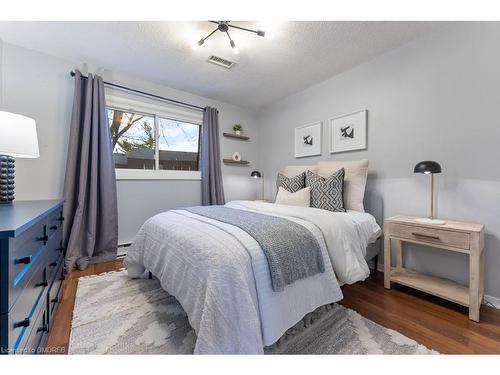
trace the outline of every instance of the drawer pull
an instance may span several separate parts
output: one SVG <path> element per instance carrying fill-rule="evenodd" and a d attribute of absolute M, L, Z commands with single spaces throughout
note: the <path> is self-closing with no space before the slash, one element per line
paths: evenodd
<path fill-rule="evenodd" d="M 416 236 L 423 237 L 431 239 L 437 240 L 441 239 L 437 236 L 429 235 L 420 233 L 412 232 L 412 235 Z"/>
<path fill-rule="evenodd" d="M 35 287 L 44 287 L 48 286 L 48 282 L 44 280 L 45 281 L 40 282 L 36 284 L 35 283 Z"/>
<path fill-rule="evenodd" d="M 37 329 L 37 333 L 40 332 L 47 332 L 48 330 L 48 326 L 44 324 L 45 325 L 43 325 Z"/>
<path fill-rule="evenodd" d="M 38 241 L 46 243 L 48 241 L 48 237 L 49 236 L 45 235 L 44 236 L 37 238 L 37 242 Z"/>
<path fill-rule="evenodd" d="M 58 301 L 58 297 L 56 297 L 52 299 L 51 302 L 52 303 L 57 303 Z"/>
<path fill-rule="evenodd" d="M 23 258 L 18 258 L 14 260 L 14 264 L 30 264 L 31 262 L 31 254 L 30 256 L 22 257 Z"/>
<path fill-rule="evenodd" d="M 30 320 L 31 319 L 27 318 L 23 320 L 18 322 L 15 322 L 13 325 L 14 328 L 24 327 L 28 327 L 30 324 Z"/>
<path fill-rule="evenodd" d="M 64 248 L 62 247 L 60 247 L 55 250 L 58 251 L 63 252 L 64 250 Z"/>
<path fill-rule="evenodd" d="M 54 267 L 57 266 L 57 262 L 53 262 L 49 264 L 50 267 Z"/>
<path fill-rule="evenodd" d="M 56 225 L 51 226 L 49 229 L 52 230 L 57 230 L 58 226 Z"/>
<path fill-rule="evenodd" d="M 64 217 L 62 216 L 60 216 L 57 220 L 61 222 L 65 221 L 64 220 Z"/>

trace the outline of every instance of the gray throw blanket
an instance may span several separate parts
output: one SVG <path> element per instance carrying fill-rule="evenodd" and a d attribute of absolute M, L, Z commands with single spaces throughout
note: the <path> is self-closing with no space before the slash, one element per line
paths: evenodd
<path fill-rule="evenodd" d="M 324 272 L 324 265 L 320 247 L 316 239 L 308 229 L 297 223 L 283 218 L 242 210 L 235 209 L 222 206 L 198 206 L 184 209 L 189 212 L 236 226 L 245 231 L 257 241 L 266 256 L 270 271 L 273 291 L 282 291 L 286 285 L 290 284 L 297 280 L 305 278 Z"/>

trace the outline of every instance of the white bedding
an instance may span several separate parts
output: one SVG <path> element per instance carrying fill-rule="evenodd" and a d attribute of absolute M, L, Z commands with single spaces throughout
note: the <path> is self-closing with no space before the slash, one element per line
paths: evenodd
<path fill-rule="evenodd" d="M 288 286 L 281 292 L 273 292 L 266 258 L 256 241 L 244 231 L 236 227 L 181 210 L 162 213 L 151 218 L 141 228 L 128 253 L 125 261 L 131 277 L 139 277 L 149 270 L 159 279 L 163 288 L 179 300 L 197 334 L 196 353 L 263 353 L 263 347 L 274 343 L 286 330 L 297 322 L 307 313 L 322 305 L 340 300 L 342 296 L 333 269 L 341 283 L 350 283 L 367 278 L 369 271 L 364 256 L 365 246 L 379 235 L 380 229 L 371 215 L 364 213 L 336 213 L 312 208 L 278 205 L 261 202 L 235 201 L 225 206 L 240 209 L 253 210 L 266 214 L 282 216 L 306 226 L 316 238 L 321 247 L 325 265 L 325 272 L 306 279 L 299 280 Z"/>
<path fill-rule="evenodd" d="M 330 211 L 308 207 L 294 207 L 269 203 L 249 201 L 234 201 L 227 204 L 228 207 L 249 209 L 264 213 L 277 214 L 288 218 L 293 217 L 303 219 L 314 224 L 321 230 L 327 245 L 329 256 L 338 279 L 341 284 L 350 284 L 364 279 L 369 276 L 369 269 L 365 259 L 367 245 L 375 241 L 381 235 L 381 229 L 373 216 L 368 213 L 349 210 L 345 213 Z"/>

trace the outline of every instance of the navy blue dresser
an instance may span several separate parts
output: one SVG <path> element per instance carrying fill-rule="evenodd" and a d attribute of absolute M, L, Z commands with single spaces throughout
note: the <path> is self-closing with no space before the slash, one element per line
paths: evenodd
<path fill-rule="evenodd" d="M 0 205 L 0 353 L 6 354 L 23 353 L 42 353 L 46 337 L 52 326 L 61 288 L 63 265 L 62 228 L 64 220 L 62 214 L 63 200 L 51 200 L 49 201 L 15 201 L 11 204 Z"/>

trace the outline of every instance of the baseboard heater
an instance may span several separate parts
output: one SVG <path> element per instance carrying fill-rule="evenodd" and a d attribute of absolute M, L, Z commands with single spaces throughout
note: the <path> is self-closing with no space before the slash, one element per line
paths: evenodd
<path fill-rule="evenodd" d="M 121 243 L 123 244 L 118 244 L 118 248 L 125 248 L 131 246 L 131 243 Z M 125 253 L 120 254 L 120 252 L 118 252 L 117 256 L 118 258 L 123 257 L 127 256 L 126 255 Z M 149 270 L 148 274 L 149 274 L 148 278 L 151 279 L 152 279 L 153 276 L 151 272 Z"/>
<path fill-rule="evenodd" d="M 128 243 L 124 243 L 118 244 L 117 249 L 118 247 L 117 256 L 118 258 L 127 256 L 126 255 L 126 248 L 131 246 L 131 242 L 126 242 Z"/>

